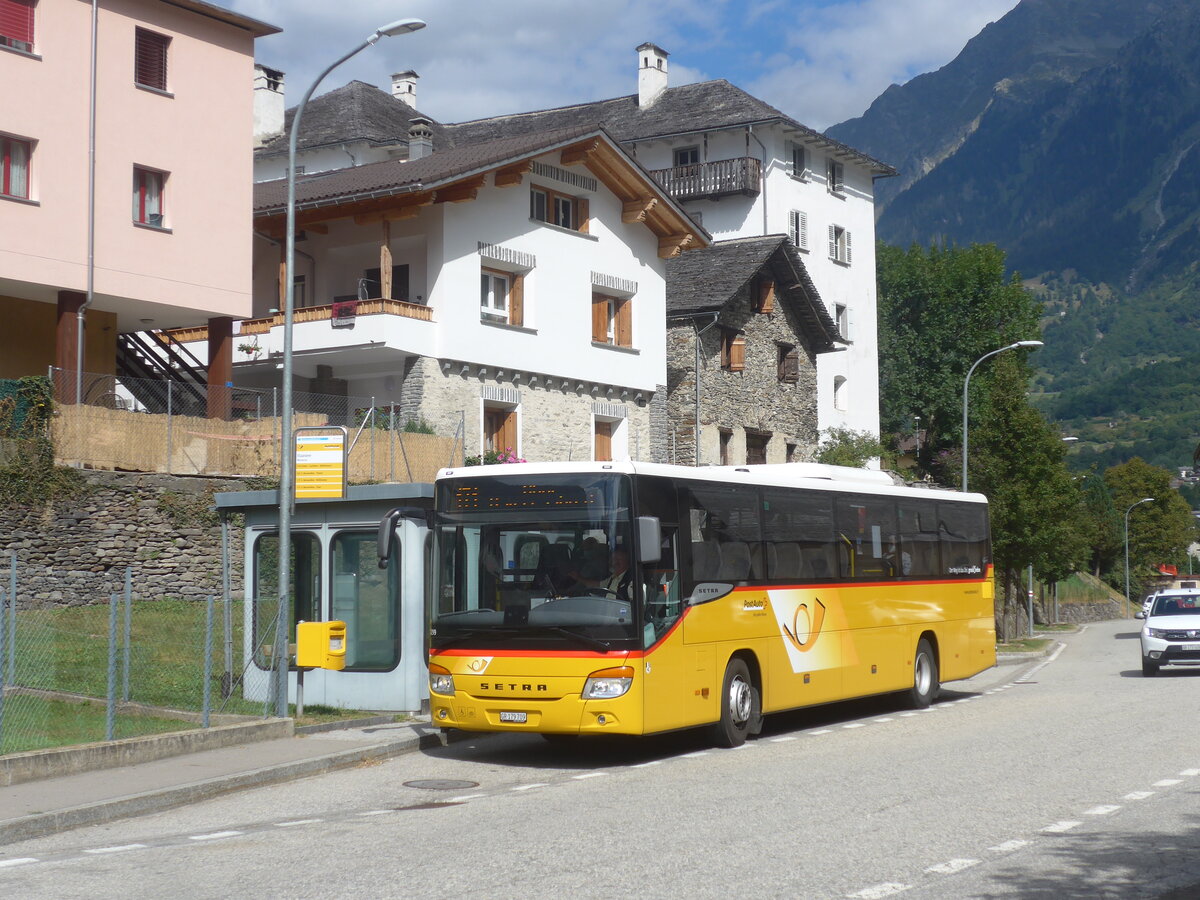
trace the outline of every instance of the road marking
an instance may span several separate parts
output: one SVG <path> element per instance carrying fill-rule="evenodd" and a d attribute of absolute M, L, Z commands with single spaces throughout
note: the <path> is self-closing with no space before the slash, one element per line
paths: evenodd
<path fill-rule="evenodd" d="M 823 735 L 831 733 L 833 729 L 819 729 L 807 733 L 813 735 Z"/>
<path fill-rule="evenodd" d="M 1182 776 L 1187 777 L 1194 777 L 1200 775 L 1200 769 L 1186 769 L 1178 773 Z"/>
<path fill-rule="evenodd" d="M 1135 791 L 1137 792 L 1132 792 L 1126 795 L 1123 799 L 1133 801 L 1146 799 L 1154 795 L 1157 792 L 1151 791 Z"/>
<path fill-rule="evenodd" d="M 394 810 L 385 810 L 372 810 L 359 812 L 357 815 L 365 817 L 383 815 L 392 813 Z"/>
<path fill-rule="evenodd" d="M 1180 784 L 1182 780 L 1178 779 L 1163 779 L 1152 784 L 1153 787 L 1168 787 Z"/>
<path fill-rule="evenodd" d="M 890 722 L 895 720 L 891 717 L 883 717 L 872 720 L 876 723 L 885 723 Z"/>
<path fill-rule="evenodd" d="M 608 773 L 602 772 L 590 772 L 588 773 L 584 773 L 572 776 L 573 780 L 581 780 L 598 777 L 602 777 Z"/>
<path fill-rule="evenodd" d="M 1061 821 L 1045 827 L 1041 829 L 1042 832 L 1051 833 L 1064 833 L 1082 824 L 1080 821 Z"/>
<path fill-rule="evenodd" d="M 452 798 L 451 797 L 450 803 L 460 803 L 475 799 L 480 799 L 485 797 L 488 795 L 480 793 L 481 794 L 464 795 Z"/>
<path fill-rule="evenodd" d="M 225 831 L 215 832 L 206 834 L 189 836 L 189 840 L 199 841 L 212 840 L 241 835 L 245 833 L 237 830 L 227 830 Z"/>
<path fill-rule="evenodd" d="M 912 886 L 898 883 L 884 883 L 872 887 L 861 890 L 847 896 L 856 900 L 877 900 L 897 894 L 909 889 Z"/>
<path fill-rule="evenodd" d="M 104 854 L 117 853 L 140 849 L 145 849 L 147 845 L 139 843 L 124 845 L 100 848 L 87 849 L 83 852 L 90 854 Z"/>
<path fill-rule="evenodd" d="M 14 867 L 38 862 L 38 858 L 13 858 L 6 860 L 0 860 L 0 868 L 10 867 Z"/>
<path fill-rule="evenodd" d="M 1084 815 L 1096 816 L 1107 815 L 1112 813 L 1122 808 L 1118 805 L 1100 805 L 1084 811 Z"/>
<path fill-rule="evenodd" d="M 770 739 L 771 742 L 785 742 L 794 741 L 797 739 L 793 736 L 786 736 L 782 737 L 778 737 Z"/>
<path fill-rule="evenodd" d="M 978 864 L 981 861 L 977 859 L 965 859 L 958 858 L 952 859 L 945 863 L 939 864 L 925 869 L 925 873 L 932 874 L 951 875 L 964 870 Z"/>
<path fill-rule="evenodd" d="M 638 764 L 634 764 L 629 767 L 631 768 L 645 768 L 660 765 L 665 761 L 661 759 L 657 759 Z"/>
<path fill-rule="evenodd" d="M 999 853 L 1007 853 L 1014 852 L 1028 845 L 1028 841 L 1016 839 L 1007 841 L 995 846 L 988 848 L 990 852 Z"/>
<path fill-rule="evenodd" d="M 274 823 L 276 827 L 280 827 L 284 828 L 312 824 L 321 823 L 323 820 L 319 818 L 311 818 L 309 819 L 293 820 L 284 822 Z"/>
<path fill-rule="evenodd" d="M 531 783 L 533 784 L 520 785 L 516 786 L 511 789 L 513 791 L 524 791 L 548 786 L 548 783 Z"/>
<path fill-rule="evenodd" d="M 906 712 L 899 715 L 902 717 L 914 717 L 919 714 L 916 712 Z"/>
<path fill-rule="evenodd" d="M 865 727 L 864 723 L 849 723 L 842 726 L 845 729 L 852 729 Z"/>

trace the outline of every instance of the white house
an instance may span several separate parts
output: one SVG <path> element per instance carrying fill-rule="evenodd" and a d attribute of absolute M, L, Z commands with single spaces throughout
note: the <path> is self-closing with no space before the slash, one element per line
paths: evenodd
<path fill-rule="evenodd" d="M 479 142 L 413 159 L 379 162 L 302 178 L 297 185 L 296 323 L 294 329 L 296 389 L 399 401 L 401 417 L 426 421 L 442 434 L 463 434 L 467 456 L 495 449 L 534 459 L 600 459 L 650 455 L 650 400 L 665 383 L 665 261 L 687 247 L 708 245 L 708 237 L 610 135 L 592 125 Z M 286 183 L 259 182 L 255 195 L 254 319 L 239 322 L 234 366 L 238 386 L 275 385 L 282 344 L 281 285 Z"/>

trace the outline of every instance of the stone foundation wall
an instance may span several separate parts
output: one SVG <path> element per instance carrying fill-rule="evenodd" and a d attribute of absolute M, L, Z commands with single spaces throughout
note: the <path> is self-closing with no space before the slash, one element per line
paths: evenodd
<path fill-rule="evenodd" d="M 245 483 L 239 480 L 90 471 L 83 472 L 90 491 L 77 499 L 56 502 L 41 510 L 6 510 L 0 518 L 0 589 L 9 590 L 11 550 L 17 551 L 18 607 L 39 608 L 106 602 L 110 594 L 123 592 L 126 566 L 131 567 L 135 599 L 201 599 L 210 595 L 221 596 L 221 530 L 215 512 L 207 512 L 213 492 L 245 489 Z M 236 596 L 241 594 L 242 532 L 240 520 L 230 526 L 231 582 Z"/>

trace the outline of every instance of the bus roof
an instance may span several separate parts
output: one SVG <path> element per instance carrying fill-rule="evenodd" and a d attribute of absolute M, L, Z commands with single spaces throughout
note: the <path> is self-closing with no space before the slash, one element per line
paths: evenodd
<path fill-rule="evenodd" d="M 627 460 L 608 462 L 541 462 L 446 468 L 438 470 L 437 481 L 451 477 L 458 478 L 610 472 L 760 486 L 802 487 L 859 493 L 987 503 L 986 497 L 978 493 L 963 493 L 942 488 L 898 486 L 891 476 L 882 471 L 809 463 L 793 463 L 735 466 L 708 466 L 696 467 Z"/>

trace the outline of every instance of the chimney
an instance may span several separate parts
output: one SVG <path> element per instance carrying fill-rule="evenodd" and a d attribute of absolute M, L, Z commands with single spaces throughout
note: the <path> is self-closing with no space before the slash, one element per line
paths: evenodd
<path fill-rule="evenodd" d="M 416 109 L 416 83 L 419 77 L 414 71 L 410 70 L 392 75 L 392 96 L 408 105 L 411 109 Z"/>
<path fill-rule="evenodd" d="M 415 117 L 411 120 L 408 138 L 408 159 L 413 160 L 429 156 L 433 151 L 433 133 L 431 127 L 431 120 L 421 117 Z"/>
<path fill-rule="evenodd" d="M 269 139 L 283 132 L 285 104 L 284 73 L 256 63 L 254 67 L 253 92 L 253 132 L 255 147 L 260 146 Z"/>
<path fill-rule="evenodd" d="M 653 43 L 646 42 L 637 48 L 638 62 L 638 106 L 644 108 L 653 105 L 668 86 L 667 52 Z"/>

